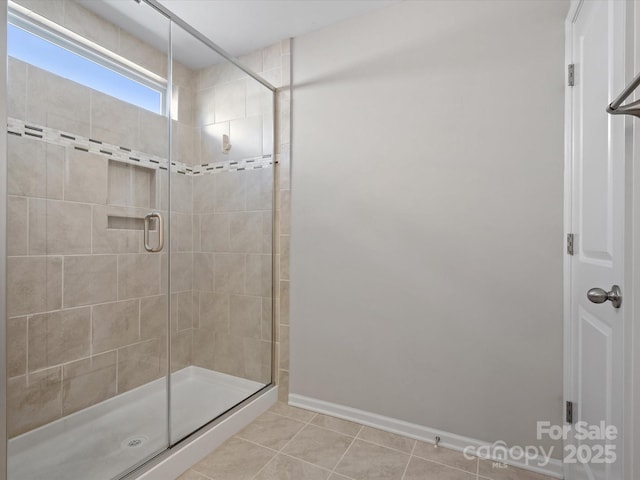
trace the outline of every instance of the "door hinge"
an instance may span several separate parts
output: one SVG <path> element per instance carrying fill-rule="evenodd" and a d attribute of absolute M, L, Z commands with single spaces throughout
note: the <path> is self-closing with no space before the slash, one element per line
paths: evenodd
<path fill-rule="evenodd" d="M 566 423 L 571 424 L 573 424 L 573 402 L 571 401 L 566 401 L 565 415 L 565 419 Z"/>
<path fill-rule="evenodd" d="M 573 64 L 569 64 L 568 67 L 568 77 L 567 75 L 568 81 L 568 86 L 572 86 L 571 87 L 575 85 L 575 65 Z"/>
<path fill-rule="evenodd" d="M 570 255 L 574 255 L 574 234 L 570 233 L 568 234 L 567 235 L 566 246 L 567 254 Z"/>

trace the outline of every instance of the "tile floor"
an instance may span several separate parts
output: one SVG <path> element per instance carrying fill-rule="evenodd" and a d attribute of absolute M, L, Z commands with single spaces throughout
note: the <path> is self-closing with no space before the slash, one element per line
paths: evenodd
<path fill-rule="evenodd" d="M 480 479 L 503 480 L 552 480 L 548 477 L 513 467 L 493 468 L 491 462 L 476 459 L 467 460 L 462 453 L 425 443 L 358 424 L 278 403 L 251 424 L 181 476 L 177 480 L 476 480 Z"/>

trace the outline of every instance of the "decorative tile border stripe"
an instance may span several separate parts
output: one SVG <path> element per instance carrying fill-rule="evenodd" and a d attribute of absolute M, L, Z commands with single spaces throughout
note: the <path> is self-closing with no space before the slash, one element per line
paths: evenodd
<path fill-rule="evenodd" d="M 10 117 L 8 121 L 8 135 L 22 136 L 52 144 L 87 152 L 106 156 L 110 159 L 127 164 L 141 166 L 146 168 L 168 170 L 168 162 L 165 158 L 134 150 L 127 147 L 110 144 L 102 141 L 73 134 L 48 127 L 37 125 Z M 171 172 L 192 176 L 197 176 L 217 173 L 227 171 L 241 171 L 265 168 L 273 164 L 272 155 L 264 155 L 264 156 L 232 161 L 217 162 L 192 166 L 182 162 L 171 162 Z"/>

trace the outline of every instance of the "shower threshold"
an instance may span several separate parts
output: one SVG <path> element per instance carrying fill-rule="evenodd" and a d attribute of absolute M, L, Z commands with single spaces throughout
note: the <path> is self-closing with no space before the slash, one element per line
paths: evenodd
<path fill-rule="evenodd" d="M 8 448 L 8 480 L 106 480 L 118 477 L 132 467 L 167 449 L 167 400 L 166 379 L 162 378 L 11 439 Z M 171 416 L 172 438 L 174 442 L 183 438 L 261 389 L 265 384 L 228 375 L 198 367 L 190 366 L 172 374 Z"/>

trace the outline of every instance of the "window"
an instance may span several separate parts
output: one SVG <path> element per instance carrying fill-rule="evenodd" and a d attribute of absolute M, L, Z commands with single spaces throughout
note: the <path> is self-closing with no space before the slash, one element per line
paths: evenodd
<path fill-rule="evenodd" d="M 25 20 L 15 15 L 10 15 L 8 29 L 8 55 L 30 64 L 137 106 L 159 114 L 165 113 L 164 102 L 166 91 L 164 79 L 146 76 L 141 68 L 137 71 L 118 64 L 113 58 L 109 58 L 53 31 Z"/>

